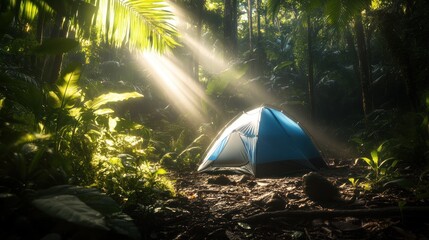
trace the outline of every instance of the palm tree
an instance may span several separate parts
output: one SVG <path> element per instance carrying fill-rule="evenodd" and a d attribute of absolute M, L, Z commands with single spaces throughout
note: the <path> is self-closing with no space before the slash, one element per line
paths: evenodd
<path fill-rule="evenodd" d="M 347 29 L 351 23 L 355 34 L 356 40 L 358 64 L 359 68 L 359 75 L 361 83 L 362 108 L 365 119 L 372 110 L 371 96 L 370 92 L 371 76 L 370 65 L 368 57 L 368 45 L 369 41 L 365 33 L 363 25 L 362 12 L 364 10 L 368 10 L 372 0 L 358 0 L 354 1 L 340 0 L 327 0 L 325 4 L 325 11 L 329 21 L 335 26 L 342 29 Z"/>
<path fill-rule="evenodd" d="M 160 52 L 166 51 L 178 45 L 176 38 L 178 34 L 174 25 L 174 16 L 168 8 L 168 4 L 163 0 L 63 0 L 59 1 L 51 0 L 19 0 L 21 1 L 8 0 L 9 5 L 14 9 L 15 17 L 18 21 L 26 21 L 30 22 L 37 19 L 37 38 L 42 44 L 45 34 L 46 25 L 50 26 L 51 31 L 49 35 L 50 38 L 68 38 L 72 32 L 76 39 L 87 39 L 91 36 L 90 32 L 94 31 L 97 37 L 104 39 L 108 43 L 117 47 L 126 46 L 132 50 L 152 50 Z M 51 70 L 44 69 L 44 74 L 42 74 L 42 80 L 53 83 L 58 79 L 62 60 L 62 54 L 58 54 L 50 59 L 45 61 L 45 66 L 51 68 Z"/>
<path fill-rule="evenodd" d="M 268 12 L 273 16 L 277 15 L 279 11 L 281 6 L 295 6 L 302 10 L 305 15 L 306 19 L 307 35 L 307 59 L 308 75 L 307 82 L 308 100 L 310 107 L 310 115 L 312 120 L 315 120 L 315 105 L 314 80 L 314 64 L 313 47 L 314 35 L 312 25 L 312 12 L 317 4 L 311 4 L 311 1 L 303 1 L 281 0 L 268 0 L 267 4 L 268 8 Z"/>

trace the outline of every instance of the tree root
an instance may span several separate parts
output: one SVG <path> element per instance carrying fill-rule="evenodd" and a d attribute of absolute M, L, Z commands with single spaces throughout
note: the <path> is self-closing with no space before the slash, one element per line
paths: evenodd
<path fill-rule="evenodd" d="M 402 209 L 398 207 L 393 207 L 370 209 L 337 210 L 285 210 L 270 212 L 265 212 L 253 215 L 243 219 L 238 220 L 241 222 L 255 223 L 261 221 L 265 221 L 274 218 L 284 218 L 293 220 L 302 219 L 314 219 L 321 218 L 326 219 L 340 217 L 372 218 L 381 218 L 400 217 L 404 218 L 408 217 L 429 218 L 429 207 L 423 206 L 425 207 L 403 207 Z"/>

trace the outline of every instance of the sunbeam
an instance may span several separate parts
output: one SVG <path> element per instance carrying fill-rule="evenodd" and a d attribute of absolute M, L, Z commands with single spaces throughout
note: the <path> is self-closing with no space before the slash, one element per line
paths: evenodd
<path fill-rule="evenodd" d="M 204 122 L 206 119 L 202 107 L 203 102 L 209 102 L 203 91 L 194 80 L 190 77 L 166 56 L 161 56 L 156 53 L 146 52 L 147 53 L 142 53 L 140 59 L 143 65 L 147 66 L 152 76 L 154 82 L 158 88 L 162 90 L 164 94 L 168 99 L 170 104 L 172 104 L 175 108 L 194 122 Z"/>
<path fill-rule="evenodd" d="M 162 55 L 154 53 L 142 53 L 139 58 L 141 63 L 148 68 L 154 83 L 164 94 L 172 106 L 181 113 L 189 120 L 195 123 L 207 122 L 209 120 L 208 113 L 212 112 L 222 115 L 223 111 L 218 108 L 211 99 L 214 96 L 208 96 L 205 91 L 204 85 L 192 75 L 199 74 L 201 70 L 207 73 L 217 75 L 221 74 L 226 80 L 229 91 L 235 91 L 239 88 L 248 93 L 241 96 L 244 103 L 243 108 L 265 103 L 272 103 L 275 101 L 271 97 L 258 82 L 251 79 L 242 79 L 246 75 L 240 70 L 234 69 L 230 63 L 221 56 L 222 49 L 218 49 L 214 50 L 213 45 L 207 42 L 209 40 L 198 37 L 194 25 L 186 21 L 187 17 L 187 12 L 174 4 L 170 2 L 171 10 L 176 16 L 175 21 L 176 25 L 181 33 L 181 39 L 183 46 L 192 53 L 192 58 L 197 61 L 198 66 L 194 73 L 189 73 L 189 67 L 184 59 L 179 59 L 172 54 Z M 217 81 L 217 79 L 209 79 L 209 81 Z M 221 73 L 228 72 L 228 74 L 223 74 Z"/>
<path fill-rule="evenodd" d="M 225 62 L 223 58 L 217 55 L 211 51 L 205 46 L 196 40 L 188 34 L 187 34 L 183 36 L 183 38 L 184 44 L 191 50 L 194 55 L 198 57 L 199 61 L 199 63 L 203 68 L 205 70 L 211 73 L 218 73 L 227 68 L 227 64 Z"/>

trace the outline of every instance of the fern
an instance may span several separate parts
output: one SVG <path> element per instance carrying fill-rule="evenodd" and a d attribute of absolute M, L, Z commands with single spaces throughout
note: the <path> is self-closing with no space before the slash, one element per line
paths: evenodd
<path fill-rule="evenodd" d="M 92 100 L 86 101 L 84 104 L 86 107 L 92 109 L 97 110 L 102 106 L 108 103 L 117 102 L 126 100 L 134 98 L 139 98 L 143 97 L 143 95 L 139 93 L 136 92 L 118 93 L 109 92 L 109 93 L 101 95 Z"/>

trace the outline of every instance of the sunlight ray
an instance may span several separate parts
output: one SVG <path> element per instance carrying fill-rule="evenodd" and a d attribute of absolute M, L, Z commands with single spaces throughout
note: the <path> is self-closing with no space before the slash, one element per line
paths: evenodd
<path fill-rule="evenodd" d="M 201 104 L 205 103 L 213 108 L 215 106 L 210 103 L 203 90 L 195 81 L 194 79 L 185 73 L 177 63 L 165 56 L 161 56 L 155 53 L 143 53 L 140 58 L 142 63 L 146 66 L 152 75 L 153 81 L 159 89 L 161 89 L 172 105 L 179 111 L 195 123 L 200 123 L 207 120 Z"/>
<path fill-rule="evenodd" d="M 204 45 L 200 43 L 188 34 L 186 34 L 182 38 L 186 46 L 191 50 L 193 54 L 197 56 L 200 61 L 200 63 L 204 69 L 205 70 L 211 73 L 218 73 L 227 68 L 227 64 L 226 64 L 224 59 L 216 54 L 209 50 L 209 47 L 205 46 Z"/>
<path fill-rule="evenodd" d="M 179 59 L 171 54 L 162 56 L 155 53 L 143 53 L 140 58 L 142 63 L 147 67 L 156 86 L 161 89 L 171 104 L 179 111 L 185 115 L 187 115 L 194 121 L 206 121 L 209 119 L 207 110 L 222 115 L 222 110 L 217 107 L 206 93 L 203 85 L 187 72 L 190 66 L 185 66 L 183 59 Z M 246 94 L 241 98 L 247 105 L 245 106 L 258 105 L 268 102 L 274 102 L 270 94 L 265 91 L 263 86 L 253 79 L 242 79 L 243 74 L 242 70 L 234 69 L 232 62 L 227 62 L 217 51 L 223 50 L 215 48 L 197 36 L 195 26 L 187 21 L 187 12 L 173 3 L 170 3 L 171 10 L 175 16 L 174 20 L 176 25 L 181 33 L 181 40 L 186 49 L 191 52 L 193 57 L 198 60 L 200 69 L 210 74 L 218 75 L 228 71 L 227 77 L 229 82 L 227 87 L 232 91 L 236 88 L 246 89 Z"/>

